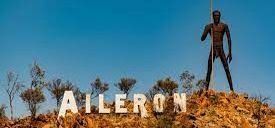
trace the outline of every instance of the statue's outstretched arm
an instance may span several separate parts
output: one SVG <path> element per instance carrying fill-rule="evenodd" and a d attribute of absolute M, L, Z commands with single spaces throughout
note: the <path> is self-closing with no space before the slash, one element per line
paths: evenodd
<path fill-rule="evenodd" d="M 229 52 L 227 58 L 229 60 L 229 64 L 231 62 L 232 58 L 232 51 L 231 53 L 232 49 L 232 46 L 230 32 L 228 27 L 226 24 L 225 28 L 226 36 L 227 36 L 228 44 Z"/>
<path fill-rule="evenodd" d="M 231 55 L 231 44 L 232 46 L 230 32 L 228 26 L 226 24 L 225 29 L 225 30 L 228 42 L 229 52 Z"/>
<path fill-rule="evenodd" d="M 204 29 L 204 31 L 201 37 L 201 41 L 204 41 L 205 40 L 207 36 L 210 31 L 211 27 L 210 25 L 206 25 Z"/>

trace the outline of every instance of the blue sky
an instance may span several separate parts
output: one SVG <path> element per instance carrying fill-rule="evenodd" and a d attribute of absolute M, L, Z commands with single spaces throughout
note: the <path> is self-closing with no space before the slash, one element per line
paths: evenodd
<path fill-rule="evenodd" d="M 20 75 L 20 80 L 26 85 L 30 84 L 30 77 L 29 72 L 31 63 L 36 60 L 46 71 L 46 80 L 60 78 L 71 81 L 84 90 L 89 89 L 89 83 L 98 76 L 112 86 L 106 98 L 114 99 L 114 93 L 118 91 L 113 86 L 121 77 L 134 77 L 138 81 L 133 93 L 145 93 L 157 80 L 170 76 L 175 80 L 179 79 L 178 75 L 187 69 L 196 75 L 199 80 L 205 77 L 209 49 L 209 40 L 203 43 L 199 40 L 205 24 L 209 23 L 209 1 L 179 0 L 136 0 L 132 1 L 126 0 L 79 1 L 73 0 L 46 0 L 26 1 L 22 0 L 8 1 L 0 1 L 0 82 L 2 87 L 6 82 L 6 72 L 13 71 Z M 233 60 L 230 66 L 236 92 L 246 92 L 252 95 L 261 93 L 266 96 L 270 96 L 274 106 L 275 74 L 274 70 L 275 62 L 273 58 L 275 48 L 274 35 L 275 12 L 274 8 L 275 2 L 271 0 L 263 1 L 257 0 L 249 1 L 229 0 L 231 1 L 214 0 L 214 8 L 222 11 L 222 21 L 228 24 L 231 29 Z M 220 61 L 216 61 L 215 68 L 215 89 L 219 90 L 228 91 L 229 89 L 224 71 Z M 20 98 L 15 100 L 17 116 L 24 116 L 27 112 Z M 42 105 L 42 112 L 52 108 L 55 104 L 53 100 L 49 98 Z M 1 104 L 7 104 L 6 95 L 2 89 L 0 100 Z M 227 44 L 224 49 L 227 51 Z"/>

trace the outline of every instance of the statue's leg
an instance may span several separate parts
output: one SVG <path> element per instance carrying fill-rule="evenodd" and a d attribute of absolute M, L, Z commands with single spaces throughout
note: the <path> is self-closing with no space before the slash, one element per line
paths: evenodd
<path fill-rule="evenodd" d="M 228 64 L 225 54 L 223 50 L 221 50 L 220 53 L 220 58 L 223 65 L 224 69 L 226 73 L 227 78 L 230 88 L 231 91 L 235 91 L 233 89 L 233 85 L 231 76 Z"/>
<path fill-rule="evenodd" d="M 212 52 L 211 50 L 209 56 L 208 61 L 208 65 L 206 79 L 205 78 L 206 82 L 206 85 L 205 86 L 207 91 L 209 89 L 210 79 L 211 79 L 212 67 Z M 215 51 L 214 54 L 214 58 L 213 56 L 214 61 L 213 62 L 215 61 Z"/>

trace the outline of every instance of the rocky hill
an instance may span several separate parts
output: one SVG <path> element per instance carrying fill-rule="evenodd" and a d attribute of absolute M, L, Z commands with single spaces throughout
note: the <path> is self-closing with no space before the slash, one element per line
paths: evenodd
<path fill-rule="evenodd" d="M 258 127 L 275 128 L 275 109 L 270 107 L 266 101 L 267 99 L 264 97 L 259 96 L 255 97 L 249 97 L 245 94 L 228 93 L 222 92 L 216 92 L 212 90 L 206 92 L 196 92 L 189 96 L 187 100 L 187 112 L 177 114 L 173 112 L 173 103 L 172 97 L 167 98 L 167 102 L 165 102 L 165 109 L 163 113 L 154 113 L 152 104 L 149 102 L 146 103 L 146 107 L 150 117 L 145 118 L 141 118 L 139 114 L 118 114 L 114 113 L 108 114 L 98 114 L 98 111 L 96 107 L 92 107 L 92 113 L 86 115 L 84 109 L 81 109 L 79 113 L 74 114 L 69 111 L 66 114 L 65 118 L 61 118 L 57 120 L 57 113 L 40 114 L 34 119 L 27 117 L 12 121 L 5 118 L 0 119 L 0 127 L 31 128 L 31 127 L 44 128 L 52 128 L 73 127 L 77 128 L 116 127 L 126 127 L 124 128 L 135 127 L 137 128 L 142 127 L 146 128 L 149 127 L 155 127 L 164 128 L 162 127 L 173 128 L 184 127 L 191 128 L 195 127 L 202 128 L 222 127 L 229 128 L 254 128 Z M 133 112 L 133 103 L 127 100 L 126 105 L 129 111 Z M 114 103 L 109 104 L 105 104 L 114 110 Z"/>

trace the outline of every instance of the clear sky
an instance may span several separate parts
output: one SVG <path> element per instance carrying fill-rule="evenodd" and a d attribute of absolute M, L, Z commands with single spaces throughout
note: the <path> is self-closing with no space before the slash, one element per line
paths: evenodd
<path fill-rule="evenodd" d="M 89 83 L 98 76 L 104 81 L 108 82 L 112 87 L 107 93 L 107 98 L 114 99 L 114 93 L 116 89 L 112 86 L 122 77 L 134 77 L 138 81 L 132 93 L 144 93 L 158 80 L 169 76 L 178 81 L 180 73 L 187 70 L 195 74 L 198 79 L 204 78 L 207 66 L 207 60 L 210 48 L 209 41 L 202 43 L 200 37 L 205 24 L 209 23 L 209 1 L 179 0 L 102 0 L 95 1 L 59 0 L 34 0 L 30 1 L 22 0 L 0 0 L 0 83 L 2 87 L 6 82 L 6 72 L 13 71 L 20 75 L 20 79 L 26 85 L 30 85 L 30 77 L 29 72 L 31 63 L 35 60 L 46 70 L 46 79 L 62 78 L 64 80 L 70 80 L 84 90 L 89 88 Z M 274 1 L 270 0 L 263 1 L 257 0 L 246 1 L 234 0 L 214 0 L 214 8 L 222 11 L 222 21 L 229 25 L 232 37 L 232 48 L 233 60 L 230 67 L 236 92 L 246 92 L 252 95 L 261 93 L 265 96 L 270 96 L 274 106 L 275 90 L 275 62 L 274 58 L 275 50 L 274 36 L 275 30 L 275 16 Z M 216 61 L 215 68 L 215 88 L 219 90 L 228 91 L 229 89 L 224 71 L 220 61 Z M 21 116 L 27 113 L 21 99 L 17 98 L 15 102 L 17 116 Z M 56 105 L 49 95 L 47 101 L 42 104 L 43 112 Z M 1 91 L 0 104 L 7 104 L 6 95 L 3 89 Z M 227 51 L 227 44 L 224 49 Z"/>

